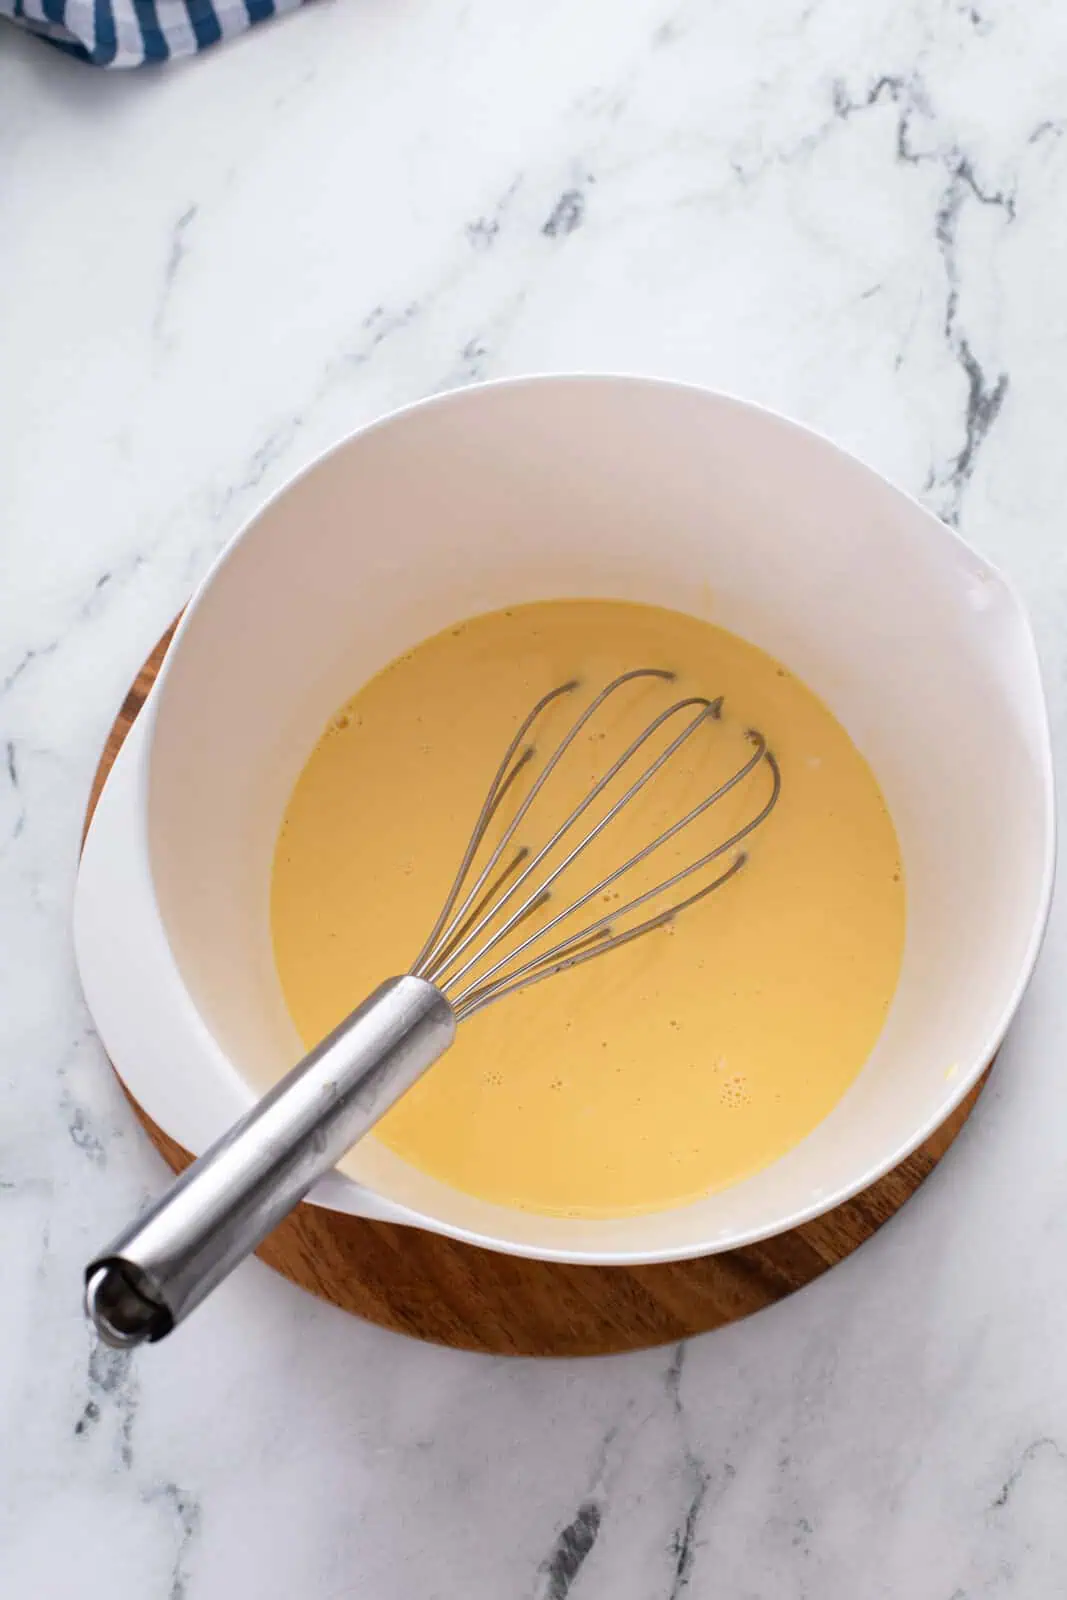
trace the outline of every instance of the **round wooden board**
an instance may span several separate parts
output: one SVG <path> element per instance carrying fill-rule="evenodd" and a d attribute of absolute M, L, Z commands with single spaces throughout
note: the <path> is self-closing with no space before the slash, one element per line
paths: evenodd
<path fill-rule="evenodd" d="M 950 1146 L 975 1105 L 986 1076 L 922 1147 L 866 1191 L 814 1221 L 752 1246 L 691 1261 L 624 1268 L 575 1266 L 519 1259 L 461 1244 L 422 1230 L 365 1220 L 303 1204 L 261 1245 L 259 1258 L 295 1283 L 346 1310 L 392 1330 L 451 1347 L 496 1354 L 551 1356 L 589 1356 L 637 1350 L 701 1334 L 766 1307 L 808 1284 L 859 1247 L 910 1198 Z M 173 633 L 171 627 L 142 667 L 111 729 L 91 791 L 86 828 L 110 768 L 153 683 Z M 136 1114 L 171 1168 L 180 1172 L 193 1158 L 152 1121 L 130 1096 Z"/>

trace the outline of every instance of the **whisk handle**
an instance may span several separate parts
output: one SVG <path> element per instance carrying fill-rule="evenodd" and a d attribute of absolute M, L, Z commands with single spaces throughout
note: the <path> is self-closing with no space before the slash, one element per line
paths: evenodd
<path fill-rule="evenodd" d="M 221 1282 L 452 1043 L 457 1025 L 450 1004 L 436 986 L 408 975 L 385 982 L 199 1158 L 193 1162 L 144 1216 L 123 1231 L 86 1269 L 86 1310 L 104 1342 L 122 1349 L 163 1337 Z"/>

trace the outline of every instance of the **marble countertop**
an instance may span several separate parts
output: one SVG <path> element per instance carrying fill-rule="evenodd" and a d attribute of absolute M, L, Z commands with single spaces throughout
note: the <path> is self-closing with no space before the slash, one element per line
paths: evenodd
<path fill-rule="evenodd" d="M 1067 17 L 1055 0 L 751 0 L 747 3 L 327 0 L 188 66 L 124 77 L 98 75 L 5 28 L 0 41 L 3 404 L 0 557 L 0 1594 L 44 1600 L 341 1600 L 902 1600 L 1047 1600 L 1067 1593 L 1067 988 L 1067 922 L 1061 895 L 1035 981 L 976 1116 L 916 1201 L 849 1263 L 790 1303 L 684 1348 L 584 1364 L 486 1360 L 423 1347 L 348 1320 L 250 1263 L 169 1343 L 128 1357 L 94 1347 L 78 1307 L 81 1263 L 164 1179 L 105 1065 L 78 994 L 68 926 L 80 820 L 99 747 L 129 678 L 212 555 L 268 491 L 354 425 L 402 401 L 481 377 L 545 368 L 631 368 L 706 382 L 769 403 L 826 431 L 948 518 L 1016 580 L 1035 617 L 1059 755 L 1067 743 L 1067 209 Z"/>

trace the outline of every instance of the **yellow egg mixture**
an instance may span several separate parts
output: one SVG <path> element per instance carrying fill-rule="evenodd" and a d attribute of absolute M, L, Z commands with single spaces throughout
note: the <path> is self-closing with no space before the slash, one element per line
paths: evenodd
<path fill-rule="evenodd" d="M 288 1007 L 307 1046 L 316 1042 L 384 978 L 408 971 L 435 921 L 498 763 L 523 717 L 543 693 L 575 676 L 582 686 L 550 707 L 531 735 L 540 751 L 553 748 L 598 688 L 633 666 L 669 667 L 676 682 L 640 680 L 612 696 L 549 780 L 514 842 L 538 847 L 653 716 L 684 695 L 723 696 L 722 719 L 705 723 L 556 886 L 556 903 L 585 891 L 688 810 L 751 755 L 746 729 L 761 729 L 781 765 L 782 795 L 770 818 L 746 842 L 748 862 L 730 881 L 668 926 L 489 1007 L 461 1025 L 454 1047 L 379 1124 L 375 1134 L 397 1154 L 438 1179 L 486 1200 L 556 1215 L 608 1218 L 682 1204 L 751 1174 L 787 1151 L 830 1111 L 862 1067 L 878 1036 L 899 975 L 905 928 L 905 896 L 897 838 L 876 779 L 848 736 L 822 702 L 766 653 L 708 623 L 662 609 L 607 601 L 558 601 L 479 616 L 420 644 L 365 685 L 330 722 L 298 781 L 285 814 L 274 863 L 271 914 L 276 961 Z M 594 919 L 707 852 L 758 811 L 771 786 L 763 763 L 753 774 L 629 878 L 613 885 L 585 915 Z M 494 821 L 489 843 L 497 841 L 537 771 L 533 762 Z M 735 858 L 734 851 L 671 896 L 692 892 Z M 684 727 L 690 712 L 668 722 L 647 759 Z M 613 786 L 593 820 L 622 792 Z"/>

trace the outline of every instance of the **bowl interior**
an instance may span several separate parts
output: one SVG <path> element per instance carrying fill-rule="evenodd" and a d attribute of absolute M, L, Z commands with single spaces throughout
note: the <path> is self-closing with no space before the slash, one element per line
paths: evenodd
<path fill-rule="evenodd" d="M 672 385 L 624 379 L 543 379 L 471 390 L 414 408 L 350 440 L 279 496 L 221 560 L 188 616 L 159 689 L 147 771 L 151 871 L 168 938 L 193 1005 L 253 1092 L 273 1081 L 301 1052 L 275 977 L 269 942 L 269 873 L 276 832 L 291 786 L 331 711 L 381 665 L 429 634 L 475 612 L 536 599 L 584 596 L 649 601 L 732 628 L 780 658 L 826 700 L 877 771 L 900 835 L 910 900 L 901 984 L 880 1040 L 851 1092 L 805 1141 L 762 1173 L 698 1203 L 644 1218 L 583 1224 L 485 1205 L 423 1177 L 370 1138 L 348 1156 L 343 1170 L 400 1205 L 457 1231 L 538 1254 L 684 1255 L 772 1232 L 865 1185 L 922 1139 L 966 1091 L 995 1049 L 1031 964 L 1047 893 L 1051 831 L 1044 707 L 1027 624 L 1005 584 L 938 522 L 856 462 L 796 426 L 732 400 Z"/>

